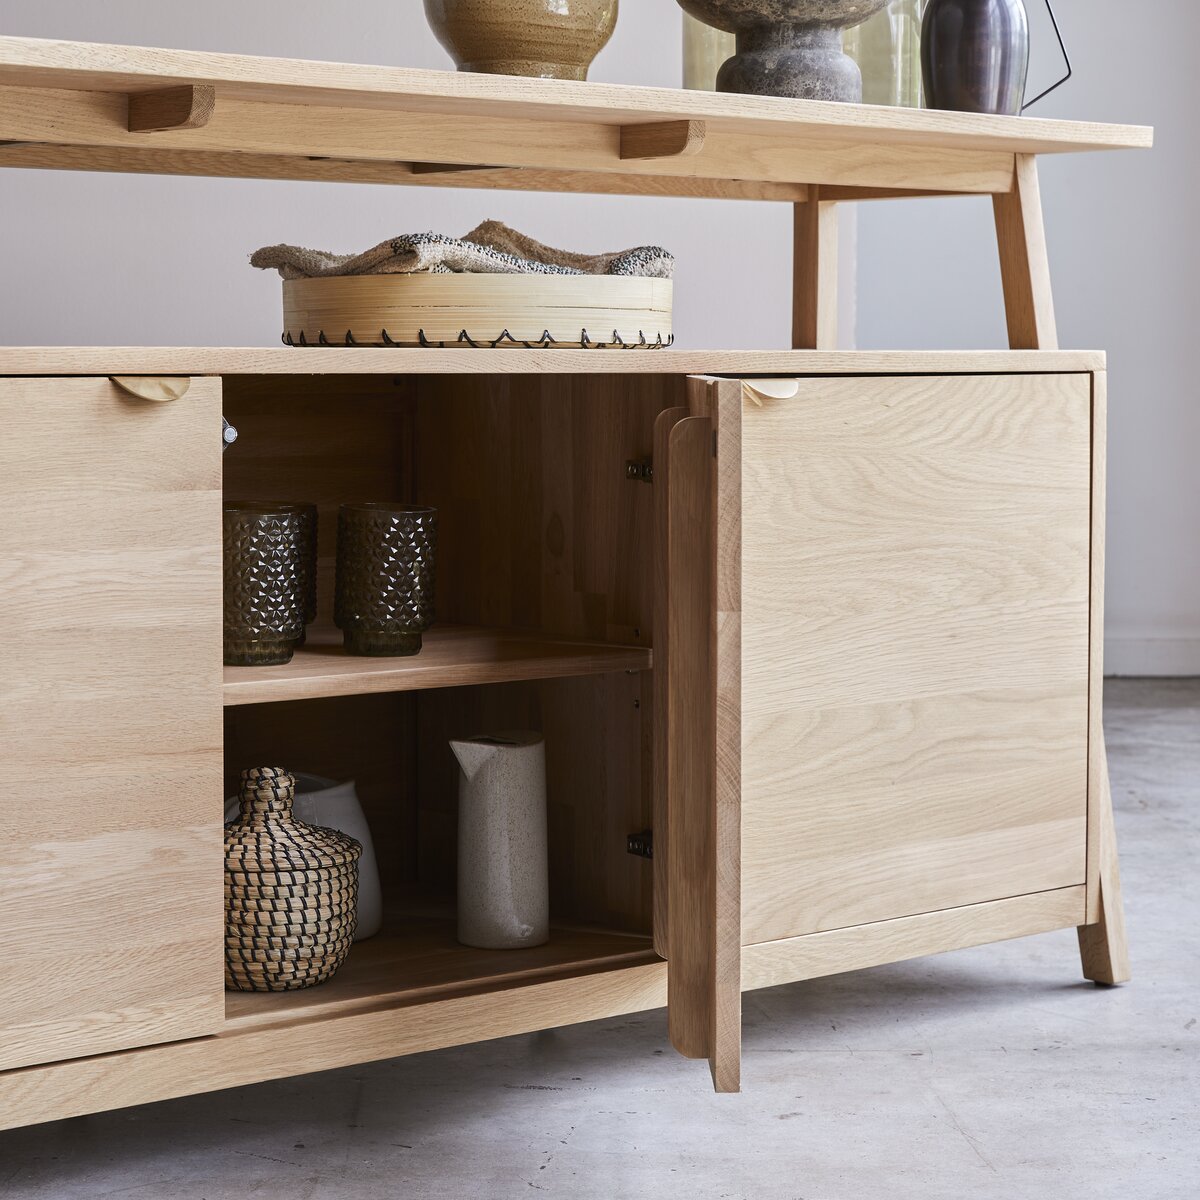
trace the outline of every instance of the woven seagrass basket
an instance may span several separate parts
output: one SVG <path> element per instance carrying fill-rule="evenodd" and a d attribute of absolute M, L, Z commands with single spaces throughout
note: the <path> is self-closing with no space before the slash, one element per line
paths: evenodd
<path fill-rule="evenodd" d="M 352 944 L 356 920 L 360 843 L 343 833 L 298 821 L 291 815 L 296 781 L 283 768 L 263 767 L 243 771 L 240 790 L 241 816 L 225 830 L 225 983 L 228 990 L 277 991 L 308 987 L 326 981 L 340 968 Z"/>

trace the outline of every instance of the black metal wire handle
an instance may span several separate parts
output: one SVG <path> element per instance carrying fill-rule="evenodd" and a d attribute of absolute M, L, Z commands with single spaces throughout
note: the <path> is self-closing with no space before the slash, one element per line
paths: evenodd
<path fill-rule="evenodd" d="M 1046 0 L 1046 5 L 1060 48 L 1066 67 L 1066 74 L 1062 78 L 1030 100 L 1022 105 L 1022 113 L 1071 79 L 1073 70 L 1060 28 L 1050 0 Z"/>

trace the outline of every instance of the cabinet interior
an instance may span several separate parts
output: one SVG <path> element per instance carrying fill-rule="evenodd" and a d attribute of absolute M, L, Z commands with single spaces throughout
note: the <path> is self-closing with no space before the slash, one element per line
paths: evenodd
<path fill-rule="evenodd" d="M 226 993 L 226 1020 L 237 1027 L 510 984 L 519 979 L 588 972 L 652 958 L 653 874 L 651 861 L 628 853 L 627 836 L 652 827 L 652 696 L 653 490 L 627 472 L 627 463 L 649 461 L 657 413 L 683 401 L 684 380 L 677 376 L 483 376 L 237 376 L 224 379 L 223 408 L 240 436 L 222 460 L 227 499 L 311 501 L 319 510 L 319 604 L 308 643 L 286 667 L 225 669 L 225 770 L 228 795 L 247 765 L 279 765 L 340 780 L 353 778 L 374 836 L 387 917 L 381 934 L 356 944 L 341 971 L 327 984 L 295 993 Z M 517 728 L 540 730 L 546 739 L 552 940 L 547 946 L 514 951 L 471 950 L 455 941 L 457 767 L 446 743 L 454 736 Z M 337 506 L 344 501 L 391 500 L 438 508 L 437 623 L 416 658 L 391 660 L 347 658 L 332 622 Z"/>

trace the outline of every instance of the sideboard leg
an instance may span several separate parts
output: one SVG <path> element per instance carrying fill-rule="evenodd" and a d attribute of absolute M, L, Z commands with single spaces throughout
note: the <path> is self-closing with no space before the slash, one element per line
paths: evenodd
<path fill-rule="evenodd" d="M 838 211 L 836 202 L 821 200 L 819 187 L 811 186 L 807 202 L 794 204 L 793 281 L 793 316 L 792 347 L 796 349 L 837 350 Z"/>
<path fill-rule="evenodd" d="M 1016 155 L 1014 185 L 1012 192 L 996 194 L 993 199 L 1010 348 L 1016 350 L 1058 350 L 1058 343 L 1036 159 L 1033 155 Z"/>
<path fill-rule="evenodd" d="M 1078 937 L 1084 977 L 1099 984 L 1112 985 L 1128 982 L 1131 976 L 1126 937 L 1110 779 L 1105 755 L 1101 778 L 1100 802 L 1099 905 L 1098 918 L 1094 924 L 1079 926 Z"/>

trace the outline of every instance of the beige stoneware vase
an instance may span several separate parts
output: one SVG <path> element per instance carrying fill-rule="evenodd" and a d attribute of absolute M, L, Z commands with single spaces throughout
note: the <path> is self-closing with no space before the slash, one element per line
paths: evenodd
<path fill-rule="evenodd" d="M 449 51 L 460 71 L 585 81 L 591 62 L 608 42 L 617 20 L 618 0 L 424 0 L 427 18 L 440 43 Z"/>
<path fill-rule="evenodd" d="M 451 741 L 450 746 L 460 765 L 458 833 L 457 937 L 464 945 L 488 949 L 512 949 L 543 944 L 549 937 L 548 845 L 544 741 L 537 732 L 507 732 Z"/>

